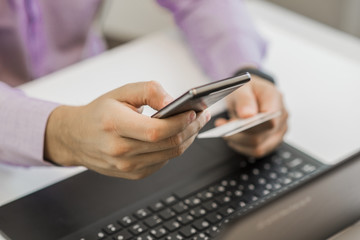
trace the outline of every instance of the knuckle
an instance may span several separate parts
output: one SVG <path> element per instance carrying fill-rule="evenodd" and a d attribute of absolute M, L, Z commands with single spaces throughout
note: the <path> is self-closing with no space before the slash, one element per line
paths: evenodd
<path fill-rule="evenodd" d="M 174 148 L 173 153 L 173 157 L 175 157 L 179 156 L 183 154 L 187 148 L 184 144 L 179 145 L 178 147 Z"/>
<path fill-rule="evenodd" d="M 117 166 L 117 167 L 121 172 L 126 173 L 131 173 L 135 171 L 137 167 L 136 164 L 132 163 L 133 162 L 124 161 L 120 161 L 120 162 Z"/>
<path fill-rule="evenodd" d="M 143 172 L 136 174 L 136 180 L 138 180 L 143 179 L 149 175 L 149 173 Z"/>
<path fill-rule="evenodd" d="M 158 142 L 160 139 L 160 134 L 161 130 L 156 127 L 149 127 L 146 131 L 146 135 L 149 142 Z"/>
<path fill-rule="evenodd" d="M 108 114 L 104 114 L 102 115 L 101 115 L 100 119 L 101 129 L 105 131 L 109 131 L 114 130 L 115 126 L 115 122 L 112 116 Z"/>
<path fill-rule="evenodd" d="M 257 157 L 261 157 L 265 155 L 266 153 L 265 149 L 263 147 L 257 146 L 259 147 L 254 148 L 253 152 L 253 156 L 259 158 Z"/>
<path fill-rule="evenodd" d="M 147 82 L 146 87 L 146 91 L 150 97 L 151 96 L 152 96 L 157 93 L 160 86 L 160 84 L 156 81 L 152 80 L 152 81 Z"/>
<path fill-rule="evenodd" d="M 147 171 L 141 171 L 141 172 L 133 174 L 132 173 L 129 177 L 130 180 L 139 180 L 143 179 L 149 175 L 149 174 L 145 172 Z"/>
<path fill-rule="evenodd" d="M 253 146 L 255 148 L 259 147 L 259 146 L 262 142 L 261 138 L 259 137 L 254 136 L 250 138 L 248 139 L 250 140 L 248 140 L 251 146 Z"/>
<path fill-rule="evenodd" d="M 108 144 L 108 148 L 106 152 L 107 154 L 108 155 L 114 157 L 120 157 L 128 155 L 132 150 L 132 149 L 129 145 L 125 144 Z"/>
<path fill-rule="evenodd" d="M 171 137 L 170 138 L 170 145 L 174 147 L 179 146 L 183 141 L 183 136 L 180 134 L 176 134 L 178 135 L 175 135 Z"/>

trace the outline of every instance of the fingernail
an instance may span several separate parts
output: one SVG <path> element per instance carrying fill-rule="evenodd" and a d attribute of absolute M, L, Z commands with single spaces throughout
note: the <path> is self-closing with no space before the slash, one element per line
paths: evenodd
<path fill-rule="evenodd" d="M 206 121 L 208 122 L 211 118 L 211 113 L 210 112 L 206 110 L 205 112 L 206 116 Z"/>
<path fill-rule="evenodd" d="M 192 110 L 189 116 L 189 122 L 193 122 L 196 118 L 196 113 L 193 111 Z"/>
<path fill-rule="evenodd" d="M 167 95 L 163 101 L 164 105 L 167 105 L 173 101 L 173 98 L 171 96 Z"/>
<path fill-rule="evenodd" d="M 254 115 L 257 113 L 256 110 L 257 109 L 253 109 L 255 108 L 245 106 L 245 107 L 242 108 L 240 114 L 238 114 L 242 116 L 240 117 L 246 117 Z"/>

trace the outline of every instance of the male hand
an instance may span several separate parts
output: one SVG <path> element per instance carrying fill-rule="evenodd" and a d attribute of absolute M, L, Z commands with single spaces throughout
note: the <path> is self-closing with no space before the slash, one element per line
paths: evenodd
<path fill-rule="evenodd" d="M 199 130 L 210 120 L 210 114 L 206 111 L 196 114 L 193 110 L 165 119 L 156 119 L 141 114 L 141 106 L 146 105 L 158 110 L 168 104 L 172 99 L 157 82 L 151 82 L 127 84 L 100 97 L 87 105 L 78 107 L 62 106 L 55 109 L 49 118 L 46 131 L 45 144 L 45 158 L 63 166 L 74 166 L 81 165 L 103 174 L 130 179 L 138 179 L 146 177 L 159 169 L 166 164 L 168 160 L 180 155 L 191 145 Z"/>
<path fill-rule="evenodd" d="M 273 112 L 281 110 L 282 114 L 278 117 L 261 124 L 245 131 L 225 138 L 231 148 L 243 154 L 256 157 L 260 157 L 269 153 L 281 143 L 284 135 L 287 130 L 287 122 L 288 114 L 284 106 L 282 95 L 274 85 L 270 82 L 257 76 L 252 76 L 252 81 L 237 90 L 227 97 L 228 110 L 231 118 L 230 120 L 222 119 L 217 119 L 215 123 L 217 127 L 237 118 L 247 118 L 261 112 Z"/>

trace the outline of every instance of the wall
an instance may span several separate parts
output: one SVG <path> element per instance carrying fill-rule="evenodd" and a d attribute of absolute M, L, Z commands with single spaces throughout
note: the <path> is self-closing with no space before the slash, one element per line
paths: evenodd
<path fill-rule="evenodd" d="M 166 10 L 157 5 L 156 0 L 106 0 L 101 19 L 103 30 L 107 36 L 113 39 L 128 40 L 138 37 L 151 32 L 166 28 L 172 25 L 172 18 Z M 274 3 L 329 25 L 354 35 L 360 37 L 360 0 L 262 0 Z M 257 0 L 247 0 L 250 1 L 259 1 Z"/>
<path fill-rule="evenodd" d="M 357 36 L 360 37 L 360 0 L 266 0 L 279 5 L 324 23 L 336 28 Z"/>

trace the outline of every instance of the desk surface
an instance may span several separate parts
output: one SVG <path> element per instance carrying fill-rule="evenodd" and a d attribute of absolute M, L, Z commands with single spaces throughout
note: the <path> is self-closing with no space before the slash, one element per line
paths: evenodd
<path fill-rule="evenodd" d="M 327 163 L 333 163 L 340 160 L 358 150 L 360 146 L 358 138 L 360 134 L 360 109 L 356 106 L 360 101 L 360 80 L 360 40 L 264 2 L 251 1 L 249 7 L 260 30 L 269 42 L 269 52 L 264 66 L 276 76 L 279 87 L 283 92 L 290 115 L 289 123 L 290 129 L 285 139 L 289 142 L 313 156 Z M 204 83 L 208 81 L 184 43 L 175 31 L 157 33 L 135 41 L 103 54 L 98 57 L 85 61 L 21 87 L 28 95 L 65 104 L 85 104 L 107 91 L 130 82 L 139 81 L 157 80 L 175 97 L 190 87 Z M 83 170 L 83 168 L 36 168 L 26 169 L 0 166 L 0 205 L 25 195 Z M 223 107 L 221 103 L 213 109 L 214 113 Z"/>

